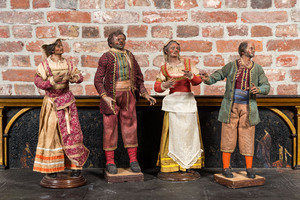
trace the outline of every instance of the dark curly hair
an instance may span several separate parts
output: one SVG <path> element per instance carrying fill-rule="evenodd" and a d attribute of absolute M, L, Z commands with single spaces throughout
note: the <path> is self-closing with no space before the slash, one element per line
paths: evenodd
<path fill-rule="evenodd" d="M 61 39 L 57 39 L 55 42 L 55 43 L 48 45 L 46 45 L 46 50 L 45 48 L 47 55 L 51 55 L 55 53 L 54 52 L 55 48 L 59 41 L 60 43 L 61 41 Z"/>
<path fill-rule="evenodd" d="M 108 46 L 111 47 L 112 47 L 112 41 L 114 36 L 116 36 L 123 35 L 125 38 L 126 41 L 126 35 L 120 30 L 116 30 L 118 31 L 115 31 L 109 34 L 107 41 L 108 42 Z"/>
<path fill-rule="evenodd" d="M 248 41 L 243 41 L 245 42 L 240 43 L 238 50 L 239 55 L 242 56 L 243 54 L 243 52 L 245 52 L 248 46 Z"/>

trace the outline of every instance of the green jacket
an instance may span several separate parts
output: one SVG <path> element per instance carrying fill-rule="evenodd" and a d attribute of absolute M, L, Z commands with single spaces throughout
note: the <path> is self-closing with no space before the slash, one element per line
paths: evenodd
<path fill-rule="evenodd" d="M 226 78 L 226 88 L 224 96 L 219 113 L 218 120 L 224 123 L 230 123 L 230 119 L 231 109 L 233 104 L 235 84 L 235 79 L 237 71 L 237 61 L 234 61 L 227 64 L 221 69 L 216 71 L 211 75 L 209 76 L 209 80 L 204 83 L 210 85 L 215 83 Z M 262 67 L 254 62 L 254 65 L 250 71 L 250 88 L 253 82 L 259 90 L 259 94 L 267 95 L 270 89 L 270 85 Z M 260 121 L 257 105 L 256 99 L 256 95 L 249 93 L 249 119 L 251 125 L 257 125 Z"/>

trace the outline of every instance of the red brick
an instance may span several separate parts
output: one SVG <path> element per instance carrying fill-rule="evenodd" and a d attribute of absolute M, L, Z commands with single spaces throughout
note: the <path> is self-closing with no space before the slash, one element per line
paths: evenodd
<path fill-rule="evenodd" d="M 228 35 L 229 36 L 247 36 L 248 34 L 248 27 L 245 25 L 235 25 L 233 26 L 229 26 L 227 27 Z"/>
<path fill-rule="evenodd" d="M 5 55 L 0 55 L 0 66 L 7 66 L 8 64 L 9 57 Z"/>
<path fill-rule="evenodd" d="M 254 62 L 264 67 L 271 66 L 272 64 L 272 55 L 255 55 L 255 57 L 253 59 Z"/>
<path fill-rule="evenodd" d="M 251 0 L 251 8 L 258 9 L 266 9 L 271 8 L 272 4 L 272 0 L 262 0 L 264 1 L 260 0 Z"/>
<path fill-rule="evenodd" d="M 152 37 L 155 38 L 172 38 L 173 33 L 172 32 L 172 27 L 168 26 L 153 26 L 151 32 Z"/>
<path fill-rule="evenodd" d="M 153 66 L 159 67 L 160 68 L 165 62 L 163 55 L 158 55 L 160 56 L 156 56 L 153 60 Z"/>
<path fill-rule="evenodd" d="M 94 68 L 98 67 L 98 62 L 100 57 L 96 56 L 98 57 L 94 56 L 86 55 L 82 55 L 81 58 L 81 63 L 82 67 L 89 67 Z"/>
<path fill-rule="evenodd" d="M 107 42 L 103 42 L 105 41 L 101 42 L 78 42 L 74 43 L 73 48 L 74 51 L 78 53 L 79 52 L 93 52 L 97 53 L 106 52 L 109 48 Z"/>
<path fill-rule="evenodd" d="M 40 55 L 36 55 L 35 57 L 34 55 L 34 60 L 35 66 L 38 66 L 42 61 L 42 56 Z"/>
<path fill-rule="evenodd" d="M 145 74 L 144 76 L 144 80 L 147 81 L 155 81 L 156 79 L 157 74 L 158 76 L 159 70 L 157 69 L 148 69 L 150 70 L 146 70 L 144 74 Z"/>
<path fill-rule="evenodd" d="M 286 72 L 285 70 L 279 69 L 265 69 L 264 71 L 267 77 L 269 82 L 274 82 L 281 81 L 285 80 Z"/>
<path fill-rule="evenodd" d="M 158 23 L 177 22 L 184 22 L 188 19 L 188 15 L 187 12 L 183 11 L 162 11 L 158 12 L 150 11 L 146 11 L 148 12 L 143 12 L 143 22 L 146 23 Z"/>
<path fill-rule="evenodd" d="M 300 39 L 296 39 L 298 40 L 269 40 L 267 43 L 267 50 L 270 51 L 300 51 Z"/>
<path fill-rule="evenodd" d="M 2 71 L 2 74 L 3 80 L 14 81 L 32 82 L 34 81 L 34 76 L 36 72 L 35 70 L 24 70 L 14 69 L 10 69 L 8 70 Z"/>
<path fill-rule="evenodd" d="M 291 17 L 292 21 L 296 22 L 300 22 L 300 9 L 295 9 L 291 11 Z"/>
<path fill-rule="evenodd" d="M 87 27 L 83 26 L 82 29 L 82 38 L 99 38 L 99 27 L 97 26 L 91 26 Z"/>
<path fill-rule="evenodd" d="M 225 0 L 225 6 L 228 8 L 246 8 L 247 6 L 247 0 Z"/>
<path fill-rule="evenodd" d="M 80 0 L 80 9 L 100 9 L 101 7 L 101 1 L 103 0 Z"/>
<path fill-rule="evenodd" d="M 189 41 L 179 41 L 182 53 L 183 52 L 185 51 L 190 52 L 211 52 L 212 50 L 212 42 L 204 41 L 195 40 L 191 40 Z"/>
<path fill-rule="evenodd" d="M 49 0 L 33 0 L 32 2 L 32 6 L 34 9 L 43 8 L 48 8 L 50 7 L 50 3 Z"/>
<path fill-rule="evenodd" d="M 67 22 L 84 23 L 90 23 L 91 21 L 91 13 L 87 12 L 73 11 L 51 11 L 47 13 L 47 18 L 48 22 L 54 23 L 55 22 Z"/>
<path fill-rule="evenodd" d="M 13 34 L 15 38 L 31 38 L 32 36 L 32 26 L 28 25 L 14 25 L 12 28 Z"/>
<path fill-rule="evenodd" d="M 12 60 L 12 66 L 25 67 L 30 67 L 31 65 L 30 61 L 30 57 L 29 56 L 21 55 L 14 55 L 14 56 Z"/>
<path fill-rule="evenodd" d="M 71 84 L 70 87 L 70 89 L 74 95 L 83 95 L 83 86 L 79 85 L 75 84 L 77 85 L 73 84 Z"/>
<path fill-rule="evenodd" d="M 32 52 L 41 52 L 40 46 L 41 47 L 44 43 L 44 41 L 40 40 L 39 41 L 31 42 L 29 42 L 26 46 L 26 50 Z"/>
<path fill-rule="evenodd" d="M 36 34 L 37 38 L 55 38 L 56 36 L 56 27 L 52 26 L 44 26 L 42 27 L 37 27 L 36 30 Z"/>
<path fill-rule="evenodd" d="M 125 7 L 125 0 L 105 0 L 105 8 L 114 9 L 124 9 Z"/>
<path fill-rule="evenodd" d="M 223 95 L 225 91 L 225 86 L 221 86 L 211 85 L 210 86 L 206 85 L 204 87 L 204 95 Z"/>
<path fill-rule="evenodd" d="M 300 70 L 290 70 L 290 74 L 293 82 L 300 82 Z"/>
<path fill-rule="evenodd" d="M 135 12 L 123 11 L 106 11 L 108 12 L 102 11 L 96 11 L 98 12 L 94 12 L 94 16 L 93 21 L 94 23 L 107 24 L 124 24 L 135 23 L 139 23 L 139 13 Z"/>
<path fill-rule="evenodd" d="M 195 95 L 200 95 L 201 93 L 200 85 L 196 85 L 198 86 L 191 86 L 191 90 L 194 94 Z"/>
<path fill-rule="evenodd" d="M 147 37 L 148 26 L 144 25 L 130 25 L 129 27 L 128 25 L 127 36 L 128 37 Z"/>
<path fill-rule="evenodd" d="M 203 0 L 203 7 L 206 8 L 221 8 L 222 2 L 222 0 Z"/>
<path fill-rule="evenodd" d="M 224 66 L 225 62 L 224 64 L 224 60 L 222 56 L 220 55 L 205 55 L 204 58 L 204 66 L 213 67 Z"/>
<path fill-rule="evenodd" d="M 204 27 L 202 30 L 202 36 L 205 37 L 220 38 L 222 38 L 224 34 L 224 28 L 221 26 L 206 26 L 208 27 Z"/>
<path fill-rule="evenodd" d="M 188 10 L 192 8 L 198 7 L 197 1 L 195 0 L 174 0 L 174 5 L 175 9 L 183 9 Z"/>
<path fill-rule="evenodd" d="M 44 13 L 42 12 L 22 12 L 6 11 L 2 11 L 4 12 L 0 12 L 0 22 L 4 23 L 15 24 L 41 24 L 45 23 L 44 17 Z"/>
<path fill-rule="evenodd" d="M 149 67 L 149 55 L 143 54 L 138 54 L 140 55 L 135 55 L 135 58 L 138 63 L 140 67 Z"/>
<path fill-rule="evenodd" d="M 154 5 L 156 8 L 157 9 L 171 9 L 171 0 L 153 0 Z"/>
<path fill-rule="evenodd" d="M 25 84 L 19 85 L 21 84 L 15 84 L 14 87 L 16 96 L 17 95 L 34 95 L 35 93 L 35 86 L 32 84 Z"/>
<path fill-rule="evenodd" d="M 79 27 L 74 25 L 59 25 L 58 28 L 61 36 L 72 37 L 78 37 L 79 35 Z"/>
<path fill-rule="evenodd" d="M 295 95 L 299 94 L 297 92 L 297 85 L 293 85 L 289 84 L 290 85 L 278 85 L 277 90 L 277 94 L 280 95 Z"/>
<path fill-rule="evenodd" d="M 298 57 L 294 55 L 281 55 L 277 57 L 276 60 L 276 66 L 281 66 L 288 67 L 297 66 L 298 62 Z"/>
<path fill-rule="evenodd" d="M 0 0 L 0 8 L 6 8 L 6 0 Z"/>
<path fill-rule="evenodd" d="M 216 22 L 225 23 L 236 22 L 237 20 L 237 14 L 236 12 L 224 11 L 209 12 L 203 11 L 192 11 L 191 17 L 192 19 L 192 21 L 200 23 L 218 23 Z"/>
<path fill-rule="evenodd" d="M 154 52 L 161 51 L 164 45 L 162 41 L 152 41 L 146 40 L 148 41 L 128 41 L 126 44 L 125 48 L 126 48 L 133 52 Z"/>
<path fill-rule="evenodd" d="M 24 43 L 20 41 L 16 42 L 18 41 L 13 41 L 15 42 L 1 42 L 0 45 L 0 52 L 19 52 L 23 50 Z"/>
<path fill-rule="evenodd" d="M 191 64 L 194 66 L 197 66 L 195 65 L 199 64 L 199 57 L 197 56 L 193 56 L 181 55 L 181 57 L 180 55 L 181 59 L 190 59 L 191 60 Z"/>
<path fill-rule="evenodd" d="M 0 84 L 0 95 L 12 95 L 12 85 L 8 84 Z"/>
<path fill-rule="evenodd" d="M 0 38 L 9 38 L 10 36 L 9 27 L 7 26 L 0 26 Z"/>
<path fill-rule="evenodd" d="M 271 28 L 267 26 L 253 26 L 251 29 L 251 36 L 254 37 L 265 37 L 272 36 L 272 28 Z"/>
<path fill-rule="evenodd" d="M 96 90 L 94 85 L 86 85 L 85 88 L 85 95 L 94 95 L 98 96 L 99 95 L 97 91 L 98 90 Z"/>
<path fill-rule="evenodd" d="M 295 5 L 297 2 L 297 0 L 275 0 L 275 7 L 278 8 L 290 8 L 295 7 Z"/>
<path fill-rule="evenodd" d="M 228 62 L 232 62 L 240 58 L 239 54 L 238 56 L 238 50 L 236 55 L 230 55 L 228 59 Z M 255 55 L 254 59 L 256 57 Z"/>
<path fill-rule="evenodd" d="M 84 72 L 83 75 L 83 79 L 84 83 L 85 81 L 89 81 L 91 77 L 91 74 L 87 72 Z M 93 77 L 94 79 L 94 76 Z"/>
<path fill-rule="evenodd" d="M 106 39 L 109 35 L 109 34 L 118 30 L 122 31 L 123 32 L 124 32 L 124 28 L 121 26 L 108 26 L 104 27 L 104 36 Z"/>
<path fill-rule="evenodd" d="M 177 37 L 186 38 L 191 37 L 195 37 L 199 35 L 199 27 L 197 26 L 182 25 L 178 25 L 180 26 L 177 26 Z"/>
<path fill-rule="evenodd" d="M 242 22 L 251 23 L 274 23 L 287 22 L 288 20 L 288 15 L 286 11 L 272 11 L 268 12 L 243 12 L 241 18 Z"/>
<path fill-rule="evenodd" d="M 66 58 L 68 60 L 70 60 L 74 66 L 78 66 L 79 62 L 79 58 L 77 56 L 63 55 L 65 59 Z"/>
<path fill-rule="evenodd" d="M 21 0 L 23 1 L 17 0 L 10 0 L 11 8 L 14 9 L 29 9 L 30 4 L 29 0 Z"/>
<path fill-rule="evenodd" d="M 238 46 L 241 45 L 239 44 L 245 40 L 231 40 L 227 41 L 223 40 L 218 40 L 216 43 L 218 53 L 219 52 L 223 52 L 221 53 L 228 52 L 238 52 Z M 263 46 L 262 41 L 258 41 L 252 40 L 250 41 L 254 42 L 255 48 L 256 51 L 259 52 L 263 50 Z"/>
<path fill-rule="evenodd" d="M 150 0 L 128 0 L 128 5 L 131 6 L 149 6 L 152 4 L 148 1 Z"/>
<path fill-rule="evenodd" d="M 292 24 L 294 25 L 277 25 L 276 28 L 276 36 L 279 37 L 297 37 L 298 35 L 298 28 L 296 24 Z"/>

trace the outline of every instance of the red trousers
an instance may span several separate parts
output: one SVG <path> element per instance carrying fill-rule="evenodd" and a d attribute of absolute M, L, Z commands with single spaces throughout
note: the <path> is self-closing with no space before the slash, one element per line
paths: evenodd
<path fill-rule="evenodd" d="M 115 114 L 111 115 L 103 115 L 103 123 L 104 127 L 103 138 L 103 149 L 106 151 L 111 151 L 117 149 L 118 133 L 118 119 L 120 122 L 121 130 L 123 142 L 125 148 L 134 147 L 138 147 L 137 134 L 137 128 L 136 105 L 136 101 L 131 91 L 116 91 L 116 95 Z"/>

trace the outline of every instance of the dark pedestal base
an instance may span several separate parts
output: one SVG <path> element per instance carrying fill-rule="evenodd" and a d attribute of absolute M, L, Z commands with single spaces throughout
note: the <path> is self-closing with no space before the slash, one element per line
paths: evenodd
<path fill-rule="evenodd" d="M 247 173 L 244 171 L 240 172 L 233 172 L 233 178 L 227 178 L 221 174 L 214 174 L 214 180 L 218 183 L 227 187 L 232 188 L 239 188 L 256 186 L 260 186 L 265 184 L 265 178 L 260 176 L 256 175 L 256 178 L 252 179 L 247 177 Z"/>
<path fill-rule="evenodd" d="M 162 172 L 158 173 L 157 177 L 162 180 L 169 181 L 191 181 L 196 180 L 200 178 L 200 174 L 197 172 L 192 170 L 189 172 L 171 172 L 165 173 L 167 172 Z"/>
<path fill-rule="evenodd" d="M 130 168 L 118 168 L 118 173 L 116 174 L 111 174 L 104 170 L 104 176 L 107 183 L 114 183 L 131 182 L 139 182 L 144 181 L 144 177 L 143 173 L 139 172 L 139 173 L 132 172 Z"/>
<path fill-rule="evenodd" d="M 3 165 L 0 165 L 0 170 L 4 170 L 7 169 L 7 166 Z"/>
<path fill-rule="evenodd" d="M 60 189 L 64 188 L 74 188 L 82 186 L 86 184 L 86 179 L 81 175 L 78 177 L 70 177 L 70 173 L 62 172 L 64 173 L 58 173 L 56 178 L 51 178 L 46 175 L 47 176 L 44 176 L 40 183 L 41 186 L 47 188 L 56 188 Z"/>

